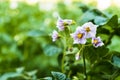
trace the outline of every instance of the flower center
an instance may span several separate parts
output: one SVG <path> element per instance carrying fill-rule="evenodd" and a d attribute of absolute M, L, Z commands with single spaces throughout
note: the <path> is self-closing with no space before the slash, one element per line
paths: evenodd
<path fill-rule="evenodd" d="M 86 29 L 86 32 L 90 32 L 90 28 L 88 26 Z"/>
<path fill-rule="evenodd" d="M 98 40 L 96 39 L 93 41 L 96 45 L 98 42 Z"/>
<path fill-rule="evenodd" d="M 83 37 L 83 34 L 79 33 L 78 35 L 77 33 L 77 36 L 79 39 Z"/>

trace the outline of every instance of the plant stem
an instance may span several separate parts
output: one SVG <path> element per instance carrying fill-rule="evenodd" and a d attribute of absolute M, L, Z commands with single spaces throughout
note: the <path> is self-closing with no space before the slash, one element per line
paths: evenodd
<path fill-rule="evenodd" d="M 82 52 L 83 59 L 84 71 L 85 79 L 83 80 L 87 80 L 87 78 L 86 67 L 85 54 L 84 55 L 83 50 L 85 46 L 86 45 L 82 45 L 81 49 L 80 50 L 81 54 Z"/>
<path fill-rule="evenodd" d="M 62 65 L 61 69 L 64 74 L 64 65 L 65 53 L 63 53 L 62 62 L 61 67 Z"/>
<path fill-rule="evenodd" d="M 85 80 L 87 80 L 87 78 L 86 67 L 85 56 L 83 52 L 83 57 L 84 69 Z"/>
<path fill-rule="evenodd" d="M 64 64 L 66 51 L 66 38 L 65 38 L 61 41 L 63 41 L 64 47 L 62 59 L 61 69 L 64 74 Z"/>

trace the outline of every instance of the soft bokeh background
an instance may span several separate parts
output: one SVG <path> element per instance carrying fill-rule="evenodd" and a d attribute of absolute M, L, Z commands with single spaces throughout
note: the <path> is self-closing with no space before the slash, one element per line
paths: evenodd
<path fill-rule="evenodd" d="M 58 16 L 60 16 L 64 18 L 72 19 L 79 23 L 83 14 L 85 14 L 80 10 L 81 2 L 92 8 L 96 7 L 98 9 L 105 13 L 116 14 L 120 17 L 120 0 L 0 0 L 0 73 L 1 77 L 5 77 L 2 75 L 9 72 L 13 72 L 18 68 L 23 68 L 27 72 L 37 70 L 36 74 L 38 78 L 42 77 L 49 76 L 51 71 L 60 71 L 59 63 L 58 58 L 59 52 L 60 54 L 62 50 L 61 47 L 63 45 L 57 43 L 53 43 L 51 38 L 50 35 L 52 33 L 53 29 L 56 29 L 56 21 Z M 120 53 L 120 45 L 117 44 L 120 44 L 120 37 L 116 36 L 114 36 L 112 40 L 113 40 L 111 45 L 107 47 L 113 50 L 119 51 Z"/>

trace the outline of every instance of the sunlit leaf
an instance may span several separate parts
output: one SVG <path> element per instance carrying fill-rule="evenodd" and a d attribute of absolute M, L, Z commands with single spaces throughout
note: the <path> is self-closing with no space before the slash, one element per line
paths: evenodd
<path fill-rule="evenodd" d="M 1 76 L 0 75 L 0 80 L 9 80 L 7 79 L 12 78 L 16 77 L 21 76 L 21 73 L 9 72 L 10 73 L 6 73 Z"/>
<path fill-rule="evenodd" d="M 43 79 L 43 80 L 52 80 L 52 77 L 46 77 L 44 78 Z M 42 79 L 41 79 L 41 80 L 42 80 Z"/>
<path fill-rule="evenodd" d="M 99 16 L 96 16 L 94 20 L 95 24 L 99 25 L 103 25 L 107 23 L 107 19 L 103 17 Z"/>
<path fill-rule="evenodd" d="M 34 70 L 26 73 L 30 76 L 31 76 L 35 75 L 37 72 L 37 70 Z"/>
<path fill-rule="evenodd" d="M 116 67 L 120 68 L 120 58 L 116 56 L 113 56 L 113 63 Z"/>
<path fill-rule="evenodd" d="M 16 72 L 21 73 L 24 71 L 24 67 L 19 67 L 21 68 L 18 68 L 17 67 Z"/>

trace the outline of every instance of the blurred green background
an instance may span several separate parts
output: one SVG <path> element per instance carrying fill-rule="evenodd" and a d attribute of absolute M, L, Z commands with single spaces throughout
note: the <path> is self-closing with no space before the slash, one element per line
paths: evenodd
<path fill-rule="evenodd" d="M 119 18 L 120 16 L 120 11 L 119 6 L 116 1 L 120 1 L 118 0 L 106 0 L 108 4 L 105 4 L 104 0 L 102 5 L 98 4 L 101 0 L 51 0 L 4 0 L 0 0 L 0 76 L 3 77 L 5 73 L 14 72 L 17 68 L 24 67 L 26 72 L 29 71 L 37 70 L 36 74 L 38 78 L 42 77 L 49 76 L 51 71 L 60 71 L 59 63 L 58 58 L 60 53 L 62 52 L 61 43 L 53 43 L 50 35 L 55 28 L 56 30 L 56 24 L 57 16 L 59 15 L 63 18 L 72 19 L 81 24 L 80 21 L 81 18 L 84 13 L 82 11 L 80 7 L 81 2 L 92 8 L 92 7 L 96 7 L 103 12 L 106 13 L 106 12 L 112 15 L 113 14 L 117 14 Z M 113 41 L 111 46 L 108 47 L 113 50 L 119 51 L 120 47 L 120 41 L 119 43 L 120 37 L 116 36 L 114 38 L 113 36 Z M 107 7 L 106 8 L 103 4 L 107 5 Z M 103 5 L 104 7 L 101 6 Z"/>

